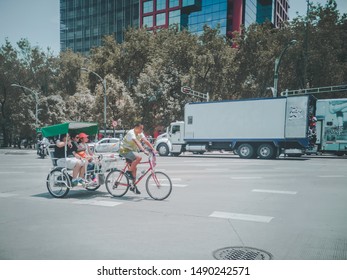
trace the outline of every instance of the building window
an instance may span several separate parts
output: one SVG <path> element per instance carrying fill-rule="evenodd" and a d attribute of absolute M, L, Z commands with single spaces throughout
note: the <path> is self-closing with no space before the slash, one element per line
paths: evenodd
<path fill-rule="evenodd" d="M 166 14 L 164 13 L 159 13 L 161 14 L 157 14 L 156 17 L 156 26 L 158 26 L 165 25 L 166 23 Z"/>
<path fill-rule="evenodd" d="M 157 0 L 156 5 L 156 9 L 157 11 L 161 10 L 166 9 L 166 0 Z"/>
<path fill-rule="evenodd" d="M 183 7 L 195 5 L 195 3 L 196 5 L 195 0 L 183 0 L 182 3 L 182 5 Z"/>
<path fill-rule="evenodd" d="M 143 20 L 143 26 L 152 27 L 153 27 L 153 16 L 146 16 L 148 17 L 144 17 Z"/>
<path fill-rule="evenodd" d="M 153 1 L 147 1 L 143 3 L 143 13 L 148 13 L 153 12 Z"/>
<path fill-rule="evenodd" d="M 181 15 L 180 10 L 177 10 L 169 12 L 169 25 L 177 24 L 180 25 L 181 21 L 180 23 L 181 19 L 180 21 Z"/>
<path fill-rule="evenodd" d="M 170 8 L 177 7 L 179 6 L 179 0 L 170 0 L 169 5 Z"/>

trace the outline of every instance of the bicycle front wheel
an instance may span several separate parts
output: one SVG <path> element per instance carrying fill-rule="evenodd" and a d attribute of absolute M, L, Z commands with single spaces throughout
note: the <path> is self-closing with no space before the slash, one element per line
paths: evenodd
<path fill-rule="evenodd" d="M 172 183 L 169 177 L 169 176 L 162 172 L 157 171 L 153 173 L 149 175 L 146 181 L 146 189 L 149 196 L 155 200 L 163 200 L 167 198 L 171 193 L 172 189 Z"/>
<path fill-rule="evenodd" d="M 106 186 L 107 191 L 114 197 L 122 197 L 128 191 L 129 185 L 129 180 L 127 176 L 122 171 L 118 170 L 113 170 L 107 175 L 105 184 Z"/>

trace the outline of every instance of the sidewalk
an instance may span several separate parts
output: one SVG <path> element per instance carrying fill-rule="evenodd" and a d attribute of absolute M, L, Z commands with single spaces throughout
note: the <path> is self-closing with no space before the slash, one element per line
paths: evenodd
<path fill-rule="evenodd" d="M 32 154 L 36 154 L 37 151 L 34 149 L 29 149 L 21 148 L 23 149 L 15 148 L 6 147 L 4 148 L 0 148 L 0 155 L 8 154 L 9 155 L 13 154 L 16 155 L 16 154 L 21 155 Z"/>

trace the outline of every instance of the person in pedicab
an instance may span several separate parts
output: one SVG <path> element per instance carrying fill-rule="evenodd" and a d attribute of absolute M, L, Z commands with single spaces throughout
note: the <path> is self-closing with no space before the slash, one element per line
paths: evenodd
<path fill-rule="evenodd" d="M 95 168 L 95 164 L 93 161 L 93 156 L 94 154 L 89 145 L 87 144 L 89 141 L 88 137 L 90 137 L 87 134 L 82 132 L 77 135 L 76 138 L 78 138 L 78 149 L 77 154 L 87 161 L 88 162 L 87 167 L 87 171 L 91 172 L 91 179 L 95 182 L 96 182 L 96 178 L 94 173 L 92 172 Z"/>
<path fill-rule="evenodd" d="M 59 139 L 56 143 L 54 154 L 55 158 L 57 158 L 57 165 L 60 167 L 66 167 L 73 170 L 72 175 L 72 186 L 77 186 L 79 183 L 84 184 L 85 168 L 85 164 L 82 157 L 77 153 L 78 149 L 77 145 L 71 140 L 69 134 L 62 134 Z M 65 155 L 65 145 L 66 147 L 66 158 Z"/>

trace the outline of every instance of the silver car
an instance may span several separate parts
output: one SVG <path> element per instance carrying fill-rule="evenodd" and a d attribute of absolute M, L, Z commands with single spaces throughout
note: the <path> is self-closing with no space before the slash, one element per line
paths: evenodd
<path fill-rule="evenodd" d="M 120 145 L 120 139 L 118 138 L 104 138 L 100 140 L 94 145 L 94 151 L 98 153 L 117 152 L 119 151 Z"/>

